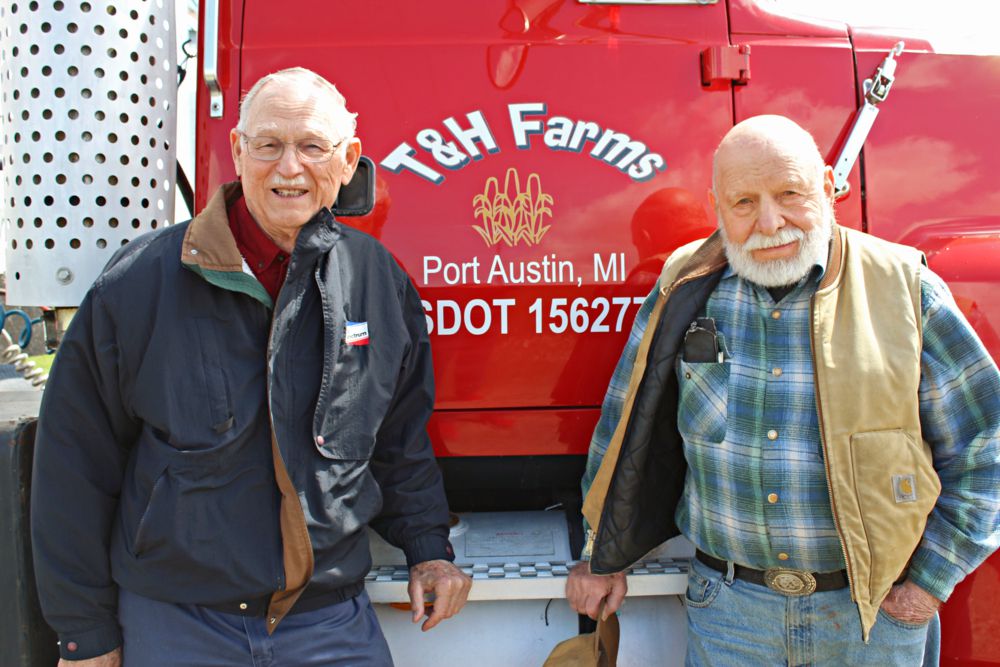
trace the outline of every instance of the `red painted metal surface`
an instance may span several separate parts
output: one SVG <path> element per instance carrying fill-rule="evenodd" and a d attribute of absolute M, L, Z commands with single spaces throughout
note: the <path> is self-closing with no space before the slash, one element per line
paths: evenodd
<path fill-rule="evenodd" d="M 844 38 L 848 36 L 848 28 L 843 22 L 826 20 L 776 11 L 773 4 L 764 3 L 757 0 L 727 0 L 731 11 L 730 26 L 732 33 L 743 35 L 763 35 L 793 37 L 832 38 Z M 788 62 L 790 68 L 795 69 L 795 62 Z"/>
<path fill-rule="evenodd" d="M 579 448 L 574 444 L 583 441 L 588 443 L 599 416 L 599 408 L 584 409 L 460 411 L 436 411 L 430 421 L 428 429 L 438 456 L 483 456 L 483 442 L 490 442 L 490 450 L 500 451 L 509 456 L 525 456 L 579 454 Z"/>
<path fill-rule="evenodd" d="M 227 2 L 219 0 L 218 44 L 218 76 L 224 95 L 224 113 L 223 118 L 209 118 L 209 96 L 202 76 L 203 68 L 202 61 L 206 48 L 204 42 L 204 3 L 199 4 L 198 86 L 196 103 L 195 210 L 200 212 L 219 183 L 233 179 L 234 171 L 229 145 L 229 131 L 237 123 L 240 92 L 239 64 L 242 38 L 242 2 Z"/>
<path fill-rule="evenodd" d="M 260 76 L 285 66 L 304 65 L 335 81 L 358 114 L 363 151 L 379 164 L 380 207 L 357 224 L 381 239 L 411 275 L 425 303 L 435 355 L 439 410 L 464 411 L 535 408 L 517 413 L 537 425 L 510 441 L 486 429 L 467 443 L 434 439 L 439 454 L 585 453 L 591 427 L 566 429 L 560 408 L 597 408 L 640 301 L 647 293 L 667 252 L 714 229 L 706 205 L 712 150 L 733 120 L 729 87 L 703 88 L 700 79 L 700 51 L 727 43 L 726 5 L 657 7 L 590 7 L 559 1 L 452 2 L 435 4 L 433 12 L 416 3 L 339 2 L 334 15 L 323 2 L 304 3 L 292 16 L 274 3 L 248 2 L 243 14 L 240 86 L 245 90 Z M 557 117 L 614 131 L 643 144 L 645 152 L 631 167 L 661 155 L 666 169 L 635 179 L 609 159 L 593 157 L 597 142 L 584 141 L 580 152 L 549 147 L 543 133 L 529 134 L 519 147 L 516 126 L 538 123 L 547 131 Z M 451 170 L 418 145 L 418 135 L 430 129 L 447 142 L 457 142 L 443 122 L 450 117 L 467 130 L 474 112 L 480 112 L 496 144 L 493 153 L 480 141 L 480 158 Z M 486 210 L 502 217 L 504 202 L 515 202 L 514 217 L 533 216 L 535 237 L 489 244 L 475 227 L 486 228 Z M 218 161 L 199 176 L 200 195 L 232 176 L 220 140 L 236 101 L 228 89 L 226 123 L 216 122 L 199 140 Z M 404 168 L 394 174 L 383 163 L 404 141 L 415 149 L 413 157 L 445 178 L 438 185 Z M 512 121 L 511 105 L 532 103 L 541 107 Z M 451 412 L 436 417 L 441 422 L 458 419 Z"/>

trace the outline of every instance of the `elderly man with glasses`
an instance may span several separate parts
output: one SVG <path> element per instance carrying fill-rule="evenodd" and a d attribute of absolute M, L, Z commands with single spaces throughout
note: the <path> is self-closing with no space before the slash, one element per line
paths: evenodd
<path fill-rule="evenodd" d="M 361 155 L 353 118 L 337 88 L 312 71 L 296 68 L 263 77 L 245 97 L 231 142 L 238 182 L 222 186 L 199 216 L 135 240 L 120 251 L 91 288 L 63 342 L 44 399 L 37 439 L 32 520 L 38 589 L 46 618 L 60 636 L 61 665 L 391 665 L 393 661 L 362 583 L 371 565 L 366 527 L 370 525 L 407 555 L 414 622 L 423 618 L 425 594 L 436 596 L 424 631 L 460 611 L 472 582 L 452 564 L 446 499 L 425 428 L 433 403 L 433 378 L 427 331 L 418 295 L 407 276 L 375 239 L 337 223 L 330 210 L 341 188 L 351 180 Z"/>

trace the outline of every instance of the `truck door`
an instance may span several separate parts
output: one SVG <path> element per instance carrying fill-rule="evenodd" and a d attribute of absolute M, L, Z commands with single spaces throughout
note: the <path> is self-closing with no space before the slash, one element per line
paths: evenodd
<path fill-rule="evenodd" d="M 378 203 L 372 215 L 349 222 L 380 238 L 410 274 L 423 299 L 436 362 L 437 411 L 430 428 L 439 456 L 585 454 L 609 377 L 641 300 L 647 295 L 665 256 L 682 243 L 707 235 L 715 228 L 706 202 L 712 151 L 734 119 L 729 85 L 701 85 L 701 51 L 728 44 L 727 8 L 724 2 L 687 0 L 611 6 L 574 0 L 449 0 L 432 3 L 304 0 L 291 11 L 281 3 L 248 0 L 225 9 L 228 16 L 242 18 L 242 29 L 220 27 L 220 34 L 240 39 L 238 86 L 244 91 L 265 73 L 300 64 L 335 82 L 356 112 L 363 151 L 378 164 Z M 206 121 L 210 135 L 230 131 L 235 100 L 229 92 L 226 123 Z M 227 168 L 216 168 L 202 182 L 210 188 L 233 176 Z"/>

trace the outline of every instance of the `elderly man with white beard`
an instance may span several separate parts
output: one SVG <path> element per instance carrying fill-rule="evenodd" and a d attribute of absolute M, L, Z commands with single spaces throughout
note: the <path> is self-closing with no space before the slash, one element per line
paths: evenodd
<path fill-rule="evenodd" d="M 685 597 L 688 615 L 687 664 L 936 665 L 940 632 L 936 611 L 957 583 L 997 548 L 1000 537 L 1000 373 L 940 279 L 927 268 L 922 253 L 835 225 L 833 176 L 808 132 L 784 117 L 761 115 L 734 126 L 716 150 L 710 199 L 719 221 L 717 234 L 674 251 L 638 316 L 605 398 L 583 481 L 588 538 L 581 563 L 571 573 L 566 592 L 572 608 L 591 617 L 616 612 L 626 593 L 625 569 L 663 541 L 681 533 L 696 546 Z"/>

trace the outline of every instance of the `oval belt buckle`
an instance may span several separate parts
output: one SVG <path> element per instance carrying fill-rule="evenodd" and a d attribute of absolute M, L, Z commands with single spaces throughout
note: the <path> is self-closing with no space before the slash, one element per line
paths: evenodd
<path fill-rule="evenodd" d="M 815 578 L 810 572 L 790 569 L 773 568 L 765 571 L 764 576 L 765 583 L 769 588 L 786 596 L 805 596 L 814 593 L 817 585 Z"/>

